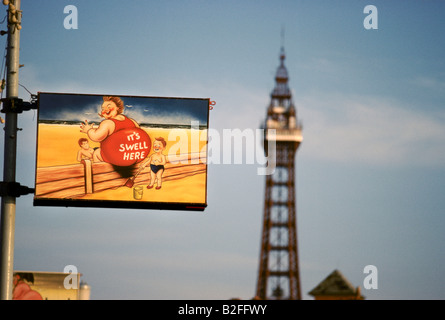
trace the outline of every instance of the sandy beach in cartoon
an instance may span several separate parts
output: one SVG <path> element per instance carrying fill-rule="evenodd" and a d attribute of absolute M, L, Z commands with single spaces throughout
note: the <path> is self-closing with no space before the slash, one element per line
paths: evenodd
<path fill-rule="evenodd" d="M 145 178 L 144 182 L 140 182 L 136 179 L 135 184 L 130 188 L 123 183 L 118 187 L 73 197 L 77 199 L 107 200 L 165 202 L 192 203 L 204 203 L 206 199 L 206 172 L 199 171 L 189 173 L 177 179 L 171 176 L 162 181 L 162 188 L 147 188 L 150 184 L 150 165 L 144 169 Z M 78 161 L 79 139 L 86 136 L 79 131 L 79 125 L 39 124 L 37 168 L 50 168 L 56 170 L 60 168 L 64 170 L 73 166 L 80 166 Z M 142 128 L 155 141 L 155 137 L 162 137 L 167 141 L 163 153 L 166 157 L 166 168 L 169 163 L 169 159 L 179 156 L 178 151 L 183 152 L 178 146 L 179 137 L 174 141 L 168 141 L 168 136 L 172 137 L 171 132 L 178 129 L 152 128 Z M 201 161 L 205 163 L 206 138 L 207 130 L 201 130 L 195 134 L 190 130 L 182 130 L 187 133 L 189 147 L 192 136 L 199 137 L 199 150 L 188 150 L 191 151 L 203 151 Z M 142 196 L 135 200 L 134 192 L 136 187 L 142 187 Z M 88 147 L 92 149 L 100 147 L 100 143 L 88 140 Z M 152 146 L 151 151 L 147 158 L 155 153 Z M 103 163 L 92 161 L 93 165 Z M 40 191 L 37 184 L 36 195 Z M 181 170 L 175 167 L 176 172 Z"/>

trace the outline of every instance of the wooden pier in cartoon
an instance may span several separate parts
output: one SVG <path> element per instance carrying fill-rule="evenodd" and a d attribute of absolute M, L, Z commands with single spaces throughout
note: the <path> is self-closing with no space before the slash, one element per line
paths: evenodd
<path fill-rule="evenodd" d="M 124 187 L 127 188 L 126 183 L 129 179 L 135 176 L 139 168 L 137 164 L 129 167 L 117 167 L 105 162 L 94 163 L 89 160 L 82 160 L 82 163 L 61 166 L 41 167 L 37 171 L 36 178 L 35 197 L 40 198 L 76 199 L 92 193 Z M 178 156 L 172 155 L 168 156 L 162 180 L 167 181 L 176 180 L 202 173 L 206 173 L 207 167 L 206 152 L 183 154 Z M 148 166 L 135 177 L 132 185 L 150 184 L 150 167 Z"/>

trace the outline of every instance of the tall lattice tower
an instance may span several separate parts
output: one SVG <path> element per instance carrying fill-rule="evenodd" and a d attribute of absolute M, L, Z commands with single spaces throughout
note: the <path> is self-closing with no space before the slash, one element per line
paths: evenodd
<path fill-rule="evenodd" d="M 271 94 L 271 101 L 267 111 L 267 115 L 264 125 L 265 134 L 264 143 L 265 151 L 268 159 L 275 159 L 275 173 L 266 176 L 263 226 L 256 296 L 260 299 L 279 299 L 300 300 L 301 296 L 298 256 L 296 224 L 295 160 L 296 151 L 302 141 L 301 126 L 297 120 L 296 110 L 292 100 L 291 92 L 288 86 L 288 73 L 284 64 L 285 56 L 283 47 L 281 47 L 280 63 L 275 76 L 276 85 Z M 275 148 L 268 147 L 273 138 L 275 142 Z"/>

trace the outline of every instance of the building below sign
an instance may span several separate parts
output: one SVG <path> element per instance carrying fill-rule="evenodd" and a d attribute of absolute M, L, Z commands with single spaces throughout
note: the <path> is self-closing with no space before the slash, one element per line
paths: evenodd
<path fill-rule="evenodd" d="M 13 300 L 90 300 L 91 288 L 88 284 L 80 281 L 81 274 L 77 273 L 53 272 L 21 271 L 15 271 L 13 277 Z"/>

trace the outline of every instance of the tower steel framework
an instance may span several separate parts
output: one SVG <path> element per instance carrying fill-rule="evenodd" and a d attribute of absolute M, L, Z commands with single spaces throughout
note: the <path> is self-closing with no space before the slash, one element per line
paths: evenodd
<path fill-rule="evenodd" d="M 301 126 L 297 120 L 296 110 L 292 100 L 291 92 L 288 86 L 288 73 L 284 63 L 285 58 L 284 49 L 281 47 L 280 63 L 275 76 L 276 85 L 271 94 L 271 99 L 263 129 L 265 130 L 264 147 L 269 161 L 275 161 L 275 170 L 271 175 L 266 175 L 264 209 L 259 267 L 256 293 L 256 297 L 260 299 L 279 299 L 300 300 L 301 295 L 297 240 L 296 201 L 295 178 L 295 158 L 297 149 L 302 141 Z M 273 138 L 276 147 L 269 151 L 268 145 Z"/>

